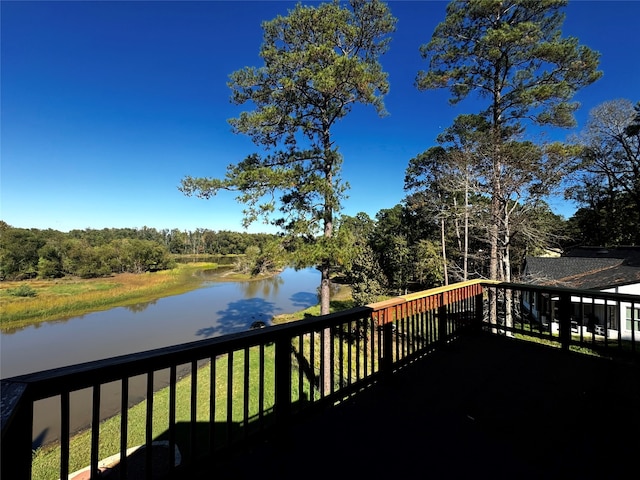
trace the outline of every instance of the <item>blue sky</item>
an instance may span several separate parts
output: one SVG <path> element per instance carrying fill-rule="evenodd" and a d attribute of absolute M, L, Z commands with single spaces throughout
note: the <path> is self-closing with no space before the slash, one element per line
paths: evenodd
<path fill-rule="evenodd" d="M 229 103 L 228 74 L 243 67 L 262 65 L 258 54 L 262 39 L 261 22 L 287 13 L 296 3 L 281 1 L 173 1 L 41 2 L 1 1 L 1 175 L 0 218 L 15 227 L 62 230 L 112 227 L 241 230 L 242 207 L 230 191 L 207 200 L 185 197 L 177 188 L 184 175 L 223 177 L 227 166 L 258 150 L 247 137 L 233 134 L 227 121 L 247 108 Z M 342 212 L 351 216 L 363 210 L 372 217 L 382 209 L 402 202 L 404 173 L 410 159 L 434 144 L 436 135 L 460 113 L 477 112 L 472 99 L 449 107 L 447 91 L 418 92 L 413 85 L 417 71 L 427 67 L 418 52 L 419 45 L 428 42 L 435 26 L 444 19 L 446 1 L 390 1 L 389 5 L 398 22 L 389 52 L 380 60 L 389 75 L 391 90 L 384 100 L 390 115 L 380 119 L 371 107 L 358 107 L 335 129 L 335 139 L 344 157 L 343 178 L 352 185 Z M 565 10 L 564 36 L 577 36 L 581 43 L 601 53 L 602 79 L 578 93 L 578 128 L 574 131 L 551 129 L 540 132 L 549 138 L 563 139 L 583 127 L 591 108 L 605 101 L 619 98 L 640 101 L 640 36 L 638 32 L 640 1 L 572 1 Z M 554 212 L 569 217 L 575 207 L 557 198 L 550 203 Z M 259 223 L 248 231 L 274 231 Z"/>

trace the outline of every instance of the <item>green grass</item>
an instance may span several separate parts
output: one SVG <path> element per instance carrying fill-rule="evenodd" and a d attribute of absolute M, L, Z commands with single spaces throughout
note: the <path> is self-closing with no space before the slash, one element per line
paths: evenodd
<path fill-rule="evenodd" d="M 609 339 L 608 345 L 605 349 L 604 339 L 598 339 L 594 342 L 591 341 L 590 335 L 583 337 L 582 342 L 584 343 L 588 342 L 589 345 L 577 345 L 573 344 L 568 347 L 570 351 L 587 355 L 602 357 L 614 356 L 617 351 L 629 352 L 633 349 L 630 341 L 622 340 L 619 346 L 617 338 L 613 339 Z M 523 340 L 535 343 L 551 346 L 557 348 L 561 348 L 561 341 L 558 333 L 552 333 L 553 339 L 545 338 L 541 338 L 531 335 L 524 334 L 516 332 L 513 337 Z M 579 335 L 572 334 L 572 341 L 576 342 L 580 342 L 581 340 Z"/>
<path fill-rule="evenodd" d="M 259 346 L 249 349 L 249 383 L 248 424 L 244 424 L 244 352 L 234 352 L 231 396 L 231 433 L 234 437 L 242 433 L 241 428 L 251 428 L 260 410 L 258 389 L 260 369 Z M 199 454 L 207 452 L 210 420 L 209 406 L 210 402 L 211 368 L 209 363 L 197 370 L 197 389 L 196 416 L 198 424 Z M 215 402 L 215 414 L 214 421 L 216 432 L 221 433 L 219 447 L 225 444 L 228 414 L 227 407 L 227 389 L 228 355 L 216 359 Z M 32 478 L 38 480 L 56 480 L 59 476 L 60 447 L 57 443 L 37 449 L 34 453 L 32 467 L 33 473 Z M 101 422 L 99 432 L 99 458 L 103 459 L 120 452 L 120 432 L 121 414 Z M 318 376 L 320 369 L 320 335 L 314 335 L 315 360 L 312 373 L 304 372 L 302 395 L 298 396 L 299 368 L 292 368 L 292 402 L 319 397 L 319 393 L 309 379 L 310 375 Z M 269 416 L 275 402 L 275 347 L 271 345 L 265 347 L 264 376 L 264 401 L 263 408 L 267 425 L 274 420 Z M 153 439 L 168 439 L 169 387 L 155 393 L 153 397 Z M 128 410 L 128 433 L 127 444 L 128 448 L 146 443 L 145 428 L 147 403 L 143 401 Z M 73 436 L 70 441 L 69 471 L 73 472 L 89 465 L 91 433 L 89 429 Z M 176 425 L 187 425 L 191 418 L 191 375 L 176 382 Z M 177 442 L 183 455 L 188 455 L 189 443 L 188 429 L 176 428 Z M 363 352 L 351 348 L 351 378 L 356 379 L 356 356 L 360 356 L 360 374 L 364 373 Z M 312 336 L 306 334 L 303 338 L 303 355 L 308 363 Z M 348 349 L 346 341 L 343 345 L 345 357 L 343 375 L 345 379 L 349 378 Z M 340 348 L 340 340 L 334 337 L 334 346 L 336 353 Z M 294 354 L 293 365 L 298 366 L 300 357 Z M 295 347 L 300 346 L 296 340 Z"/>
<path fill-rule="evenodd" d="M 57 479 L 59 475 L 60 449 L 58 443 L 43 447 L 34 452 L 32 467 L 32 478 L 38 480 Z M 233 369 L 231 418 L 236 430 L 244 421 L 243 403 L 244 397 L 244 352 L 234 353 Z M 214 423 L 219 426 L 227 423 L 227 384 L 228 356 L 224 355 L 216 360 L 215 398 L 216 402 Z M 121 414 L 100 423 L 99 436 L 99 458 L 102 459 L 120 452 L 120 432 Z M 197 370 L 197 393 L 196 414 L 197 422 L 205 424 L 210 424 L 209 399 L 211 380 L 209 363 Z M 169 421 L 168 415 L 170 391 L 168 387 L 155 393 L 153 397 L 153 439 L 167 436 Z M 72 437 L 70 444 L 69 471 L 73 472 L 90 464 L 91 430 L 86 430 Z M 144 444 L 146 440 L 145 428 L 147 403 L 143 401 L 128 410 L 128 447 Z M 249 417 L 255 417 L 259 411 L 259 349 L 256 347 L 249 350 Z M 191 375 L 176 382 L 176 424 L 189 422 L 191 418 Z M 267 346 L 265 350 L 265 375 L 264 410 L 272 408 L 275 400 L 274 389 L 274 346 Z M 184 447 L 188 448 L 188 442 L 178 429 L 178 442 L 184 453 Z M 202 447 L 208 448 L 208 428 L 203 430 Z"/>

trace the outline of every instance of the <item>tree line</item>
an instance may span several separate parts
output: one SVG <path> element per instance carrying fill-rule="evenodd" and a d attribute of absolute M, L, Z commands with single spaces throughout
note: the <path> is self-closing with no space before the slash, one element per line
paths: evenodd
<path fill-rule="evenodd" d="M 268 234 L 251 234 L 244 232 L 201 230 L 188 231 L 148 228 L 115 228 L 74 230 L 63 232 L 51 229 L 26 229 L 13 227 L 0 220 L 0 280 L 17 280 L 35 278 L 57 278 L 67 275 L 88 278 L 126 272 L 139 273 L 175 267 L 175 255 L 219 255 L 242 254 L 250 247 L 262 248 L 276 236 Z"/>
<path fill-rule="evenodd" d="M 374 219 L 363 213 L 340 219 L 339 237 L 352 253 L 342 256 L 342 267 L 354 289 L 354 295 L 362 303 L 372 302 L 381 294 L 393 294 L 477 278 L 491 278 L 491 198 L 484 190 L 488 183 L 481 173 L 483 165 L 472 153 L 483 159 L 480 139 L 465 124 L 476 120 L 464 115 L 438 137 L 437 144 L 409 161 L 405 174 L 406 198 L 393 208 L 381 210 Z M 525 257 L 565 251 L 575 246 L 603 246 L 640 245 L 640 103 L 634 104 L 625 98 L 603 102 L 593 109 L 583 130 L 563 146 L 554 145 L 568 161 L 563 162 L 566 198 L 577 202 L 579 207 L 573 216 L 566 219 L 554 213 L 543 199 L 519 196 L 524 190 L 525 180 L 533 190 L 541 175 L 526 179 L 523 167 L 503 179 L 503 188 L 510 188 L 512 193 L 504 199 L 500 250 L 508 249 L 508 256 L 503 256 L 500 265 L 513 281 L 519 281 Z M 514 147 L 521 162 L 535 163 L 537 146 L 525 143 Z"/>

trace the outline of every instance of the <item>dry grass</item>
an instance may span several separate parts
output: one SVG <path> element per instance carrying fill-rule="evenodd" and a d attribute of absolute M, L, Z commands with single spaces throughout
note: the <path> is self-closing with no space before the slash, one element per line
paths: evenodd
<path fill-rule="evenodd" d="M 197 288 L 202 281 L 193 273 L 208 268 L 216 268 L 216 264 L 198 263 L 191 264 L 181 264 L 176 268 L 171 270 L 141 274 L 125 273 L 106 278 L 86 279 L 33 280 L 24 282 L 1 282 L 0 287 L 0 328 L 5 332 L 39 322 L 66 318 L 85 314 L 91 312 L 153 300 L 165 296 L 175 295 Z M 22 285 L 27 285 L 34 290 L 36 295 L 32 297 L 11 296 L 8 292 Z"/>

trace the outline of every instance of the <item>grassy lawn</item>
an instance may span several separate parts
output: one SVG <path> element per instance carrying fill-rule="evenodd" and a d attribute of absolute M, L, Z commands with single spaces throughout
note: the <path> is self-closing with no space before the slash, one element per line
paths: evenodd
<path fill-rule="evenodd" d="M 235 438 L 242 433 L 241 428 L 251 427 L 260 412 L 259 397 L 260 374 L 259 347 L 249 349 L 249 383 L 248 423 L 244 425 L 244 352 L 234 353 L 231 398 L 231 413 L 227 411 L 228 390 L 227 386 L 228 356 L 221 356 L 216 361 L 214 428 L 218 436 L 217 445 L 224 446 L 228 434 Z M 211 367 L 209 363 L 197 370 L 197 391 L 196 414 L 199 446 L 198 453 L 207 453 L 209 446 Z M 190 444 L 188 424 L 191 418 L 191 375 L 176 382 L 176 441 L 184 457 L 189 455 Z M 36 480 L 54 480 L 59 477 L 60 461 L 60 446 L 56 443 L 40 448 L 34 452 L 32 464 L 32 478 Z M 120 449 L 121 415 L 119 414 L 102 422 L 99 431 L 99 458 L 103 459 L 119 453 Z M 153 439 L 168 440 L 170 389 L 166 387 L 153 395 Z M 267 424 L 274 420 L 269 417 L 275 402 L 275 347 L 265 346 L 264 376 L 265 381 L 263 410 Z M 91 452 L 91 431 L 87 430 L 74 435 L 70 441 L 69 471 L 73 472 L 89 465 Z M 143 401 L 128 410 L 128 448 L 146 443 L 145 431 L 147 402 Z M 300 400 L 298 393 L 299 368 L 292 368 L 292 403 Z M 307 399 L 319 395 L 307 378 L 303 383 L 302 398 Z M 306 335 L 304 351 L 308 353 L 311 339 Z M 315 340 L 316 353 L 320 351 L 319 334 Z M 319 373 L 319 355 L 316 354 L 315 372 Z M 359 353 L 352 350 L 352 372 L 356 357 Z M 339 341 L 335 339 L 335 349 L 339 349 Z M 298 362 L 294 356 L 293 364 L 297 366 Z M 231 425 L 227 420 L 230 414 Z M 349 376 L 346 370 L 343 376 Z"/>
<path fill-rule="evenodd" d="M 40 448 L 34 452 L 32 467 L 33 471 L 32 478 L 40 480 L 55 479 L 59 477 L 59 465 L 60 447 L 56 444 Z M 234 353 L 233 368 L 231 419 L 237 425 L 244 421 L 243 402 L 244 380 L 244 352 Z M 101 423 L 99 433 L 100 442 L 99 453 L 100 460 L 120 452 L 120 430 L 121 416 L 117 415 Z M 215 381 L 216 397 L 215 422 L 220 425 L 227 423 L 227 372 L 228 356 L 221 356 L 216 361 L 216 377 Z M 211 369 L 209 363 L 197 370 L 197 393 L 196 416 L 198 422 L 210 424 L 209 397 L 211 381 Z M 153 399 L 153 439 L 168 437 L 169 387 L 155 393 Z M 146 440 L 145 426 L 147 402 L 143 401 L 128 410 L 128 447 L 144 444 Z M 91 430 L 86 430 L 72 437 L 70 443 L 70 473 L 90 464 Z M 177 382 L 176 389 L 176 424 L 189 422 L 191 418 L 190 394 L 191 390 L 191 376 L 189 375 Z M 249 351 L 250 376 L 249 381 L 250 389 L 249 416 L 255 416 L 259 411 L 258 398 L 259 352 L 257 347 Z M 266 347 L 265 352 L 265 378 L 264 409 L 270 409 L 274 403 L 274 347 Z M 188 435 L 181 435 L 182 430 L 177 430 L 177 441 L 183 455 L 188 447 Z M 208 449 L 208 433 L 203 431 L 202 446 Z"/>
<path fill-rule="evenodd" d="M 568 347 L 570 351 L 587 355 L 596 356 L 614 357 L 620 353 L 628 353 L 632 351 L 633 347 L 631 341 L 627 340 L 622 340 L 618 343 L 618 338 L 609 338 L 606 349 L 605 344 L 604 337 L 600 335 L 596 335 L 593 341 L 590 334 L 586 335 L 581 339 L 579 335 L 571 334 L 572 341 L 578 343 L 582 341 L 582 344 L 573 344 Z M 540 338 L 533 335 L 527 335 L 526 333 L 516 332 L 514 337 L 519 339 L 554 347 L 561 348 L 560 337 L 558 333 L 552 333 L 553 339 L 545 338 Z"/>
<path fill-rule="evenodd" d="M 180 294 L 198 288 L 202 283 L 202 279 L 194 273 L 206 269 L 215 269 L 218 264 L 208 263 L 179 264 L 176 269 L 142 274 L 120 274 L 105 278 L 87 279 L 78 279 L 66 278 L 54 280 L 33 280 L 25 282 L 0 282 L 0 328 L 5 332 L 41 322 L 62 319 L 116 307 L 151 301 L 161 297 Z M 12 296 L 10 291 L 26 285 L 34 292 L 35 296 Z"/>

